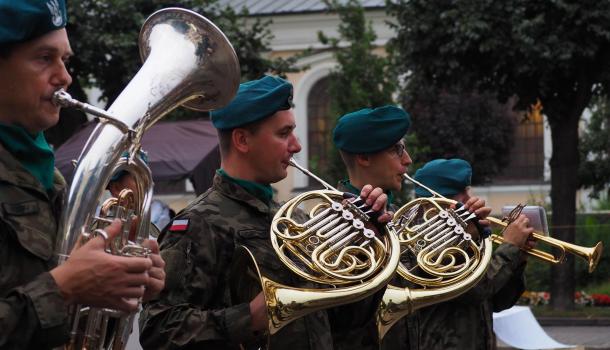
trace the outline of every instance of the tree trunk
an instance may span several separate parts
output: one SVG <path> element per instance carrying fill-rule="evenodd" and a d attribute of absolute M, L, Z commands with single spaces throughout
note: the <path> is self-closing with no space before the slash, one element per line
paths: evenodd
<path fill-rule="evenodd" d="M 551 175 L 552 225 L 550 231 L 554 238 L 573 243 L 575 238 L 576 194 L 578 187 L 577 171 L 579 163 L 578 142 L 578 125 L 580 118 L 580 113 L 576 116 L 572 115 L 565 118 L 549 118 L 551 128 L 552 146 L 552 157 L 550 161 Z M 562 310 L 572 309 L 574 305 L 575 277 L 574 256 L 567 253 L 565 263 L 558 265 L 553 265 L 551 269 L 551 304 L 554 308 Z"/>

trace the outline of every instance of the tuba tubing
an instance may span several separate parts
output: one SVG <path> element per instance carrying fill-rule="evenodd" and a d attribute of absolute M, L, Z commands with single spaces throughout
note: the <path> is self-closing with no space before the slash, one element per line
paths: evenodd
<path fill-rule="evenodd" d="M 111 165 L 128 166 L 118 162 L 122 152 L 129 149 L 135 141 L 138 147 L 143 132 L 180 104 L 198 99 L 207 99 L 206 109 L 215 109 L 227 104 L 235 95 L 239 81 L 239 65 L 233 48 L 222 32 L 212 23 L 203 17 L 189 10 L 174 8 L 168 8 L 156 12 L 147 19 L 140 33 L 140 51 L 144 64 L 127 86 L 105 113 L 124 124 L 131 131 L 125 132 L 113 123 L 104 120 L 94 129 L 79 158 L 72 183 L 67 197 L 66 208 L 60 219 L 59 231 L 62 235 L 55 249 L 59 263 L 63 263 L 80 235 L 86 231 L 95 211 L 98 199 L 116 168 Z M 144 230 L 150 220 L 149 205 L 152 198 L 146 198 L 140 227 Z M 192 23 L 191 28 L 199 28 L 193 33 L 184 33 L 178 24 L 185 22 Z M 204 44 L 205 35 L 213 35 L 214 47 L 201 48 Z M 130 163 L 139 162 L 130 169 L 141 169 L 143 164 L 138 157 L 130 157 Z M 140 175 L 149 180 L 148 187 L 153 183 L 150 171 L 141 171 Z M 221 67 L 212 68 L 212 77 L 206 71 L 218 61 Z M 193 38 L 198 38 L 200 42 L 193 42 Z M 100 112 L 99 117 L 105 116 Z"/>

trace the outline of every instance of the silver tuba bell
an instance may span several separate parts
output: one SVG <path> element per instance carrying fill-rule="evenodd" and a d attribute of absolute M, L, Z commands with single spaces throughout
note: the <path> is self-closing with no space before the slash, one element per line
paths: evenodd
<path fill-rule="evenodd" d="M 112 216 L 120 216 L 124 223 L 125 234 L 107 247 L 108 253 L 129 256 L 144 256 L 148 253 L 141 245 L 142 240 L 148 238 L 153 184 L 150 170 L 138 156 L 144 132 L 169 112 L 180 105 L 193 109 L 203 111 L 219 108 L 229 103 L 235 95 L 240 79 L 240 68 L 235 51 L 223 33 L 210 21 L 194 12 L 178 8 L 168 8 L 156 12 L 145 21 L 139 36 L 140 56 L 145 63 L 107 111 L 77 101 L 61 90 L 55 93 L 54 102 L 62 107 L 76 107 L 99 117 L 101 121 L 88 140 L 79 158 L 64 210 L 60 219 L 56 252 L 59 265 L 66 261 L 77 240 L 88 238 L 95 228 L 107 225 L 111 220 L 107 217 L 95 214 L 105 187 L 114 173 L 125 170 L 135 177 L 137 184 L 137 193 L 123 193 L 110 204 Z M 130 333 L 134 314 L 129 315 L 116 310 L 75 305 L 72 316 L 71 338 L 66 349 L 124 349 Z M 129 225 L 133 217 L 139 218 L 135 237 L 129 237 Z M 129 154 L 128 158 L 121 157 L 124 152 Z"/>

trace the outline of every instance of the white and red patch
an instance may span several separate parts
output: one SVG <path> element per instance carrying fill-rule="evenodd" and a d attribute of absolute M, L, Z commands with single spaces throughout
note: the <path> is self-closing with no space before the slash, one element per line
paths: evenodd
<path fill-rule="evenodd" d="M 174 232 L 182 231 L 186 231 L 188 229 L 189 223 L 189 219 L 181 219 L 177 220 L 174 220 L 169 228 L 169 231 Z"/>

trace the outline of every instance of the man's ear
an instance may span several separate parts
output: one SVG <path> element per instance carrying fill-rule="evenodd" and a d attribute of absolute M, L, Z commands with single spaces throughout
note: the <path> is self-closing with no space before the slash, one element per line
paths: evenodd
<path fill-rule="evenodd" d="M 236 128 L 232 130 L 231 138 L 233 146 L 238 152 L 245 153 L 249 152 L 250 142 L 250 138 L 251 134 L 248 130 L 240 128 Z"/>
<path fill-rule="evenodd" d="M 371 159 L 370 155 L 364 154 L 358 154 L 355 156 L 356 162 L 357 164 L 362 167 L 367 167 L 371 166 Z"/>

